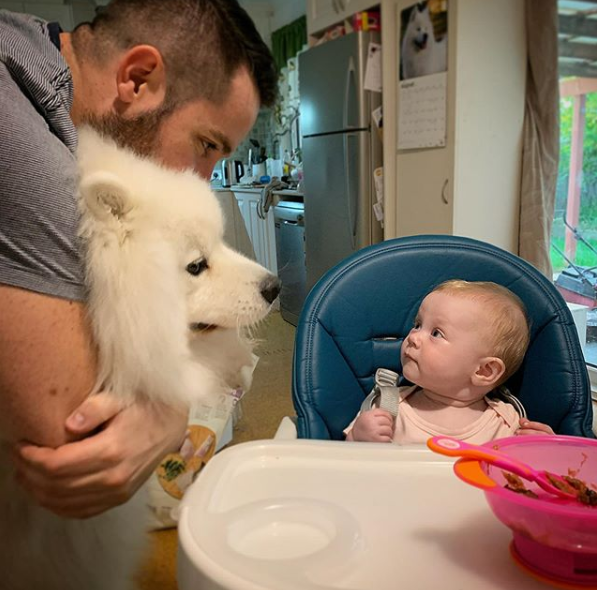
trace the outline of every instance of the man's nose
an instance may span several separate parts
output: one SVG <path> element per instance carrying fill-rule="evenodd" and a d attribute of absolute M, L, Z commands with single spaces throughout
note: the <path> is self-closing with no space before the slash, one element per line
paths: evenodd
<path fill-rule="evenodd" d="M 202 158 L 196 165 L 194 170 L 203 180 L 210 181 L 213 170 L 218 160 L 214 157 L 210 157 L 206 158 Z"/>

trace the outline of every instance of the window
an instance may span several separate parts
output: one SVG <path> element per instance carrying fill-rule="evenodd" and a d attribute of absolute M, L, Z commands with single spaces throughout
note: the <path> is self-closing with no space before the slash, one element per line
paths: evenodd
<path fill-rule="evenodd" d="M 559 0 L 560 145 L 560 156 L 552 237 L 551 254 L 555 284 L 566 300 L 578 308 L 572 312 L 580 319 L 581 326 L 586 317 L 586 330 L 581 328 L 581 340 L 584 344 L 585 357 L 588 365 L 597 369 L 597 1 Z"/>

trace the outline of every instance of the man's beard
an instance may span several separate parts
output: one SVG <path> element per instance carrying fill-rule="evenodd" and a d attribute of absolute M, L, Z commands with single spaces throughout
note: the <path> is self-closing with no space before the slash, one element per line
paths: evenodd
<path fill-rule="evenodd" d="M 85 113 L 82 118 L 82 123 L 89 125 L 101 134 L 110 137 L 120 146 L 129 148 L 142 157 L 156 156 L 157 148 L 157 142 L 161 125 L 172 109 L 160 107 L 152 111 L 148 111 L 131 118 L 125 118 L 115 113 L 100 115 Z"/>

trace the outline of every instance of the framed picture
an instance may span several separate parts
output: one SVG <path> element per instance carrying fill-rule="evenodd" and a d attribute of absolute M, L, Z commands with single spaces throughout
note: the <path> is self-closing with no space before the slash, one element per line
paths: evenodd
<path fill-rule="evenodd" d="M 447 71 L 447 41 L 448 35 L 447 0 L 426 0 L 404 9 L 401 13 L 400 50 L 400 65 L 399 80 L 405 80 L 429 75 Z"/>

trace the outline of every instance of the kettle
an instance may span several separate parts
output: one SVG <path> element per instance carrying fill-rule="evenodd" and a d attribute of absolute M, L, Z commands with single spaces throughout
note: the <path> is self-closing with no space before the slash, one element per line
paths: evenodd
<path fill-rule="evenodd" d="M 221 161 L 221 169 L 222 187 L 229 187 L 240 182 L 240 179 L 245 175 L 244 166 L 240 160 L 233 160 L 228 158 Z"/>

